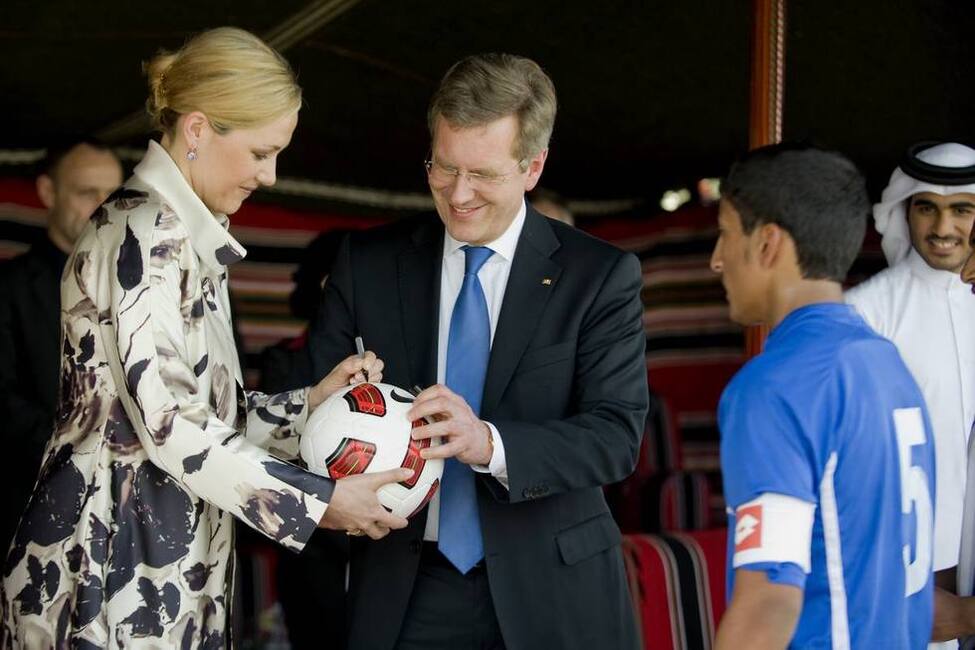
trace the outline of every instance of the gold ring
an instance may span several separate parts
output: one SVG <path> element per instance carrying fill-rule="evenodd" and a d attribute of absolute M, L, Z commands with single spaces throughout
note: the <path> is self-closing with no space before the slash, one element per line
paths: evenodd
<path fill-rule="evenodd" d="M 347 535 L 352 536 L 361 536 L 364 534 L 362 530 L 357 528 L 353 529 L 351 529 L 346 531 Z"/>

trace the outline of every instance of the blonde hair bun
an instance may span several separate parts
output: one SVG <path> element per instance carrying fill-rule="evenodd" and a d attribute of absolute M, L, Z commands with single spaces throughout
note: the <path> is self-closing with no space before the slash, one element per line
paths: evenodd
<path fill-rule="evenodd" d="M 165 52 L 161 52 L 143 65 L 143 71 L 148 76 L 149 90 L 149 96 L 146 103 L 147 111 L 155 123 L 162 111 L 167 107 L 165 90 L 164 86 L 165 74 L 175 60 L 177 55 Z"/>
<path fill-rule="evenodd" d="M 155 129 L 166 132 L 172 129 L 181 115 L 195 111 L 204 113 L 218 132 L 261 126 L 298 110 L 301 105 L 301 89 L 289 64 L 282 56 L 256 36 L 244 30 L 231 27 L 221 27 L 201 33 L 193 37 L 174 53 L 162 51 L 142 66 L 148 78 L 149 93 L 146 106 Z"/>

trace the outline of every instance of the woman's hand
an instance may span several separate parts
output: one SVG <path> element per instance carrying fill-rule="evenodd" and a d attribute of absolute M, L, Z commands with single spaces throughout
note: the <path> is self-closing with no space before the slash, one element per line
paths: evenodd
<path fill-rule="evenodd" d="M 355 355 L 350 356 L 341 362 L 321 381 L 310 389 L 308 400 L 309 407 L 313 410 L 334 392 L 349 385 L 369 381 L 374 383 L 382 381 L 382 371 L 385 363 L 370 351 L 366 351 L 362 357 Z"/>
<path fill-rule="evenodd" d="M 367 535 L 373 539 L 381 539 L 393 529 L 406 528 L 408 520 L 390 513 L 379 503 L 376 491 L 384 485 L 407 480 L 413 475 L 413 471 L 405 468 L 397 468 L 377 473 L 353 475 L 337 480 L 329 504 L 319 525 L 323 528 L 342 530 L 353 536 Z"/>

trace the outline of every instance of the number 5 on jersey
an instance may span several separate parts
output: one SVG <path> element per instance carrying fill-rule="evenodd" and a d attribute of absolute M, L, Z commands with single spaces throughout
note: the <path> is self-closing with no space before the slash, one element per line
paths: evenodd
<path fill-rule="evenodd" d="M 905 597 L 909 597 L 923 589 L 930 575 L 932 559 L 932 538 L 933 510 L 927 475 L 923 468 L 912 464 L 911 447 L 926 444 L 925 429 L 921 409 L 916 407 L 907 409 L 896 409 L 893 414 L 898 447 L 901 485 L 901 512 L 907 517 L 914 510 L 916 524 L 914 562 L 911 561 L 911 550 L 909 545 L 903 546 L 903 558 L 905 569 Z"/>

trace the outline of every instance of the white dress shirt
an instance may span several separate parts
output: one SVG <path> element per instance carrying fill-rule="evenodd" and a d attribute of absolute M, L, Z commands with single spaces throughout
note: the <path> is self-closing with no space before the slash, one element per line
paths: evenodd
<path fill-rule="evenodd" d="M 516 247 L 526 218 L 526 208 L 523 201 L 521 207 L 510 225 L 499 238 L 485 245 L 494 252 L 479 270 L 478 275 L 485 297 L 489 315 L 492 346 Z M 463 282 L 466 254 L 462 247 L 468 243 L 457 241 L 445 230 L 444 237 L 440 300 L 437 375 L 437 383 L 445 383 L 447 349 L 452 312 Z M 489 466 L 472 466 L 473 470 L 484 473 L 490 472 L 504 487 L 508 487 L 506 462 L 503 442 L 497 428 L 488 422 L 492 432 L 494 450 Z M 438 540 L 440 495 L 438 491 L 431 500 L 424 535 L 426 541 Z"/>
<path fill-rule="evenodd" d="M 968 436 L 975 416 L 975 299 L 969 286 L 962 282 L 958 273 L 932 269 L 913 248 L 907 258 L 846 293 L 846 298 L 878 333 L 894 342 L 920 388 L 927 404 L 933 430 L 936 462 L 936 484 L 933 569 L 937 571 L 958 565 L 967 469 Z"/>

